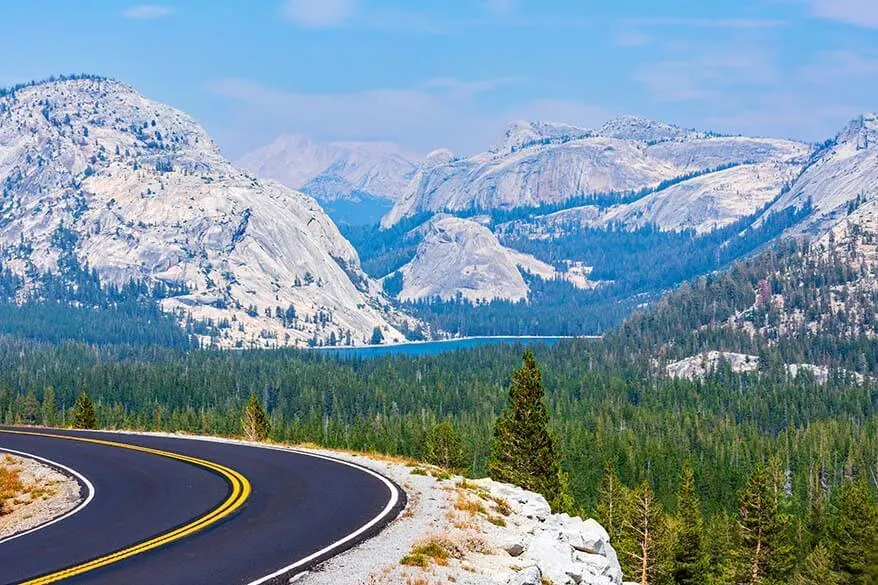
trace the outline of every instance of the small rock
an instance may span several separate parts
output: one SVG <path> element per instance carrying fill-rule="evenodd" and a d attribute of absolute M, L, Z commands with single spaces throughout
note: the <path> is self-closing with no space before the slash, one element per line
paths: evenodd
<path fill-rule="evenodd" d="M 586 565 L 596 574 L 607 575 L 611 568 L 611 563 L 606 557 L 602 555 L 577 551 L 574 554 L 574 559 Z"/>
<path fill-rule="evenodd" d="M 530 566 L 523 569 L 514 575 L 507 581 L 507 585 L 542 585 L 542 574 L 538 566 Z"/>
<path fill-rule="evenodd" d="M 593 519 L 589 519 L 584 521 L 580 521 L 575 528 L 575 532 L 569 536 L 568 542 L 578 551 L 600 555 L 605 555 L 609 541 L 609 537 L 605 529 Z"/>
<path fill-rule="evenodd" d="M 506 538 L 499 543 L 499 547 L 513 557 L 518 557 L 524 552 L 526 547 L 520 538 L 514 535 Z"/>

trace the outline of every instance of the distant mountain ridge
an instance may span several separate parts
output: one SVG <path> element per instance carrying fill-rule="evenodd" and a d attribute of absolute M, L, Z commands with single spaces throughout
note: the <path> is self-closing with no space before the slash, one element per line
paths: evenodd
<path fill-rule="evenodd" d="M 426 212 L 505 209 L 562 202 L 580 195 L 645 190 L 680 176 L 736 165 L 767 164 L 759 175 L 760 187 L 784 181 L 806 162 L 814 147 L 790 140 L 726 136 L 686 129 L 633 116 L 626 116 L 609 121 L 595 131 L 563 124 L 536 122 L 515 122 L 508 127 L 501 144 L 488 151 L 465 158 L 456 158 L 447 150 L 434 151 L 423 162 L 405 191 L 382 221 L 383 227 L 389 227 L 403 218 Z"/>
<path fill-rule="evenodd" d="M 275 180 L 291 188 L 298 189 L 315 197 L 318 201 L 327 202 L 339 199 L 355 199 L 359 196 L 365 195 L 381 199 L 394 200 L 399 196 L 413 175 L 420 157 L 406 151 L 391 142 L 318 142 L 305 136 L 284 134 L 265 146 L 243 155 L 238 161 L 241 166 L 248 169 L 260 177 Z"/>

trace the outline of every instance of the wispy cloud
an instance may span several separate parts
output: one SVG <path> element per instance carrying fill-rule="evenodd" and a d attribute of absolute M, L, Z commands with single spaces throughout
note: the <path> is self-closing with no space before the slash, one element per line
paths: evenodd
<path fill-rule="evenodd" d="M 800 68 L 799 73 L 802 80 L 815 85 L 830 87 L 858 79 L 874 79 L 878 74 L 878 53 L 872 52 L 840 49 L 818 53 L 814 61 Z"/>
<path fill-rule="evenodd" d="M 867 28 L 878 28 L 878 2 L 874 0 L 801 0 L 808 4 L 812 15 L 819 18 L 827 19 Z"/>
<path fill-rule="evenodd" d="M 227 135 L 224 142 L 237 144 L 239 148 L 255 147 L 261 142 L 268 142 L 281 132 L 302 133 L 329 140 L 392 140 L 413 150 L 425 152 L 444 145 L 464 154 L 487 149 L 507 123 L 518 118 L 561 120 L 576 124 L 595 124 L 607 118 L 605 110 L 573 100 L 534 100 L 503 109 L 489 109 L 480 103 L 478 96 L 509 84 L 524 82 L 518 78 L 466 81 L 449 78 L 435 78 L 408 88 L 381 88 L 342 93 L 322 94 L 285 90 L 243 79 L 224 79 L 210 85 L 208 90 L 239 105 L 234 121 L 242 127 L 222 130 L 246 136 L 254 144 L 246 145 Z"/>
<path fill-rule="evenodd" d="M 421 87 L 428 90 L 440 90 L 458 98 L 470 98 L 482 93 L 493 91 L 506 86 L 522 84 L 528 80 L 524 77 L 511 76 L 509 77 L 470 81 L 449 77 L 432 78 L 424 82 Z"/>
<path fill-rule="evenodd" d="M 615 37 L 615 45 L 621 47 L 638 47 L 647 45 L 651 41 L 651 37 L 645 33 L 634 30 L 628 30 L 622 32 Z"/>
<path fill-rule="evenodd" d="M 298 25 L 309 28 L 329 28 L 346 24 L 354 15 L 358 6 L 356 0 L 285 0 L 281 6 L 281 12 L 285 18 Z"/>
<path fill-rule="evenodd" d="M 124 10 L 122 14 L 125 18 L 143 20 L 159 19 L 169 16 L 173 13 L 173 9 L 169 6 L 152 4 L 145 4 L 132 6 Z"/>
<path fill-rule="evenodd" d="M 703 53 L 693 57 L 661 60 L 642 64 L 634 73 L 634 78 L 645 85 L 653 98 L 660 101 L 677 102 L 684 102 L 705 100 L 725 94 L 730 90 L 740 91 L 745 88 L 762 87 L 773 87 L 779 78 L 771 55 L 760 50 L 735 48 L 731 50 L 713 49 L 706 49 Z"/>
<path fill-rule="evenodd" d="M 780 28 L 788 26 L 788 21 L 773 19 L 749 19 L 735 18 L 711 19 L 666 17 L 668 18 L 639 18 L 625 19 L 621 22 L 631 26 L 654 27 L 710 28 L 746 30 L 751 29 L 765 29 Z"/>
<path fill-rule="evenodd" d="M 491 12 L 499 14 L 506 14 L 512 11 L 515 5 L 515 0 L 487 0 L 485 4 L 488 10 Z"/>

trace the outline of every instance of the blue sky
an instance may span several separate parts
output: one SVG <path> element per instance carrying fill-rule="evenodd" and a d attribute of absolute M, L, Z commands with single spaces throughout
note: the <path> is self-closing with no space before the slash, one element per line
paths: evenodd
<path fill-rule="evenodd" d="M 326 140 L 392 140 L 419 154 L 443 146 L 465 155 L 489 147 L 509 121 L 522 118 L 558 121 L 593 126 L 617 114 L 635 113 L 688 126 L 729 132 L 820 140 L 834 134 L 849 119 L 865 111 L 878 110 L 878 0 L 614 0 L 448 0 L 444 1 L 328 0 L 172 1 L 150 5 L 106 0 L 4 2 L 0 19 L 1 85 L 69 72 L 100 73 L 132 84 L 148 96 L 186 110 L 207 127 L 230 157 L 267 142 L 282 132 L 298 132 Z"/>

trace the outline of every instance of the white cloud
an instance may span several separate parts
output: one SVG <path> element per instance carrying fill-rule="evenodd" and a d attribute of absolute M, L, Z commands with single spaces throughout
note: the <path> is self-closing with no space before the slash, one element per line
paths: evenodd
<path fill-rule="evenodd" d="M 285 0 L 281 6 L 281 11 L 285 18 L 300 26 L 311 28 L 329 28 L 342 25 L 352 17 L 356 11 L 356 0 Z"/>
<path fill-rule="evenodd" d="M 173 9 L 167 6 L 151 4 L 131 6 L 122 12 L 123 16 L 130 19 L 146 20 L 159 19 L 169 16 L 173 13 Z"/>
<path fill-rule="evenodd" d="M 810 6 L 811 14 L 817 17 L 868 28 L 878 28 L 878 1 L 874 0 L 805 0 Z"/>
<path fill-rule="evenodd" d="M 482 151 L 489 147 L 505 125 L 515 119 L 550 119 L 590 125 L 606 119 L 605 111 L 580 102 L 559 100 L 538 100 L 500 110 L 481 105 L 478 95 L 511 83 L 520 83 L 519 78 L 479 81 L 463 81 L 451 78 L 437 78 L 410 88 L 387 88 L 328 94 L 320 94 L 283 90 L 241 79 L 226 79 L 210 85 L 208 90 L 232 101 L 238 109 L 231 117 L 236 125 L 217 128 L 218 139 L 241 152 L 270 141 L 282 132 L 306 134 L 324 140 L 390 140 L 414 151 L 427 152 L 439 147 L 447 147 L 464 154 Z"/>

